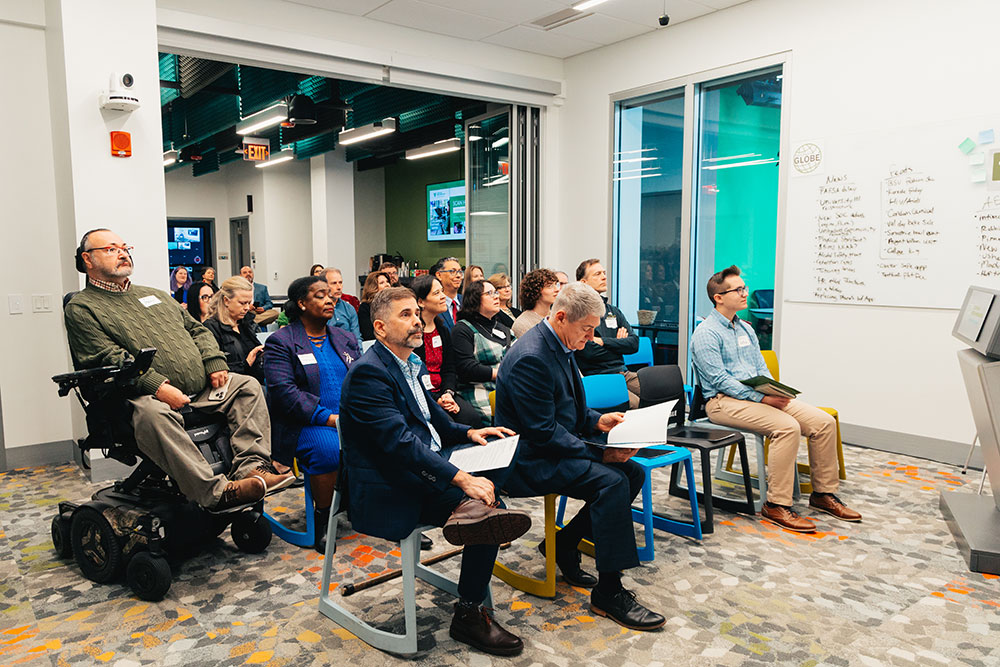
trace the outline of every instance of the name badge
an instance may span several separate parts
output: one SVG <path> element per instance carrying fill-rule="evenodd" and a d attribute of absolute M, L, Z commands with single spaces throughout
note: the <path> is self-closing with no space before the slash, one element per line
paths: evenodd
<path fill-rule="evenodd" d="M 299 354 L 297 355 L 302 365 L 308 365 L 318 363 L 313 353 L 307 353 L 305 354 Z"/>
<path fill-rule="evenodd" d="M 157 296 L 153 295 L 149 295 L 139 299 L 139 301 L 144 307 L 148 308 L 154 305 L 161 303 Z"/>
<path fill-rule="evenodd" d="M 610 316 L 606 318 L 605 323 L 608 328 L 614 330 L 618 330 L 618 325 L 617 320 L 615 316 Z"/>
<path fill-rule="evenodd" d="M 493 331 L 493 335 L 498 338 L 502 339 L 506 339 L 506 334 L 501 330 L 497 328 L 496 327 Z"/>
<path fill-rule="evenodd" d="M 428 375 L 421 376 L 421 380 L 425 389 L 429 391 L 433 391 L 433 384 L 430 376 Z"/>
<path fill-rule="evenodd" d="M 440 335 L 435 335 L 431 340 L 431 345 L 434 349 L 442 346 L 442 340 Z"/>
<path fill-rule="evenodd" d="M 748 336 L 744 335 L 745 336 L 738 336 L 737 341 L 738 347 L 746 347 L 751 345 L 750 340 Z"/>

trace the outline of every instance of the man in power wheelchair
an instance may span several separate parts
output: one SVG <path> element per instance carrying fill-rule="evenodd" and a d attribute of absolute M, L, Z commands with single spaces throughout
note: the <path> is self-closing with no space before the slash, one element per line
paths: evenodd
<path fill-rule="evenodd" d="M 53 523 L 53 542 L 62 556 L 74 555 L 85 575 L 101 583 L 115 578 L 125 568 L 129 584 L 140 597 L 160 600 L 170 586 L 170 572 L 164 554 L 182 551 L 210 532 L 214 537 L 232 522 L 234 542 L 245 551 L 262 551 L 270 541 L 270 528 L 261 514 L 264 494 L 289 486 L 295 477 L 276 473 L 270 462 L 270 423 L 261 387 L 253 378 L 230 373 L 212 334 L 177 305 L 165 291 L 131 284 L 131 248 L 110 230 L 102 229 L 85 233 L 76 254 L 77 269 L 88 275 L 87 288 L 68 298 L 63 311 L 76 373 L 54 377 L 63 395 L 77 388 L 86 411 L 89 436 L 80 443 L 84 449 L 107 449 L 109 456 L 130 464 L 143 459 L 129 478 L 95 494 L 92 500 L 80 506 L 63 503 Z"/>

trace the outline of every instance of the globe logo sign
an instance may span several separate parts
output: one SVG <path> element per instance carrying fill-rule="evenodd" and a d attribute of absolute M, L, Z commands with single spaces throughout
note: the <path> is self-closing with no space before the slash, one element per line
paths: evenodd
<path fill-rule="evenodd" d="M 819 146 L 814 143 L 804 143 L 795 150 L 793 157 L 793 166 L 799 173 L 806 174 L 813 172 L 819 167 L 822 161 L 822 151 Z"/>

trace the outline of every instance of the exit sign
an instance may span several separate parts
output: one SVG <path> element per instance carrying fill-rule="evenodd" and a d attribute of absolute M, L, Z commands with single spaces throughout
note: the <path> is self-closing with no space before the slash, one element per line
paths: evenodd
<path fill-rule="evenodd" d="M 270 156 L 269 139 L 254 137 L 244 137 L 243 142 L 243 159 L 246 161 L 266 161 Z"/>

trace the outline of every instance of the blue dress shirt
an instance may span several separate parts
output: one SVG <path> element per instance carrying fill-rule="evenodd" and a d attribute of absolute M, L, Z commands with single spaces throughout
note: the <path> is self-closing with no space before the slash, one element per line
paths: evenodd
<path fill-rule="evenodd" d="M 692 359 L 705 400 L 722 393 L 738 399 L 761 402 L 763 394 L 739 382 L 759 375 L 771 377 L 760 351 L 758 339 L 752 327 L 737 316 L 729 322 L 714 308 L 707 318 L 697 326 L 691 338 Z"/>

